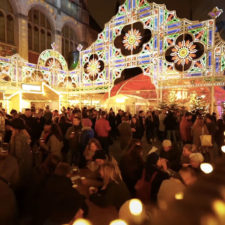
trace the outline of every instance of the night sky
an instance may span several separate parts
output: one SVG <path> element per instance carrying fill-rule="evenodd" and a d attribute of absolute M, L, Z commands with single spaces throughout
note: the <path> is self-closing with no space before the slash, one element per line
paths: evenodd
<path fill-rule="evenodd" d="M 161 4 L 164 3 L 169 10 L 176 10 L 178 17 L 183 18 L 194 20 L 204 20 L 209 19 L 208 13 L 216 6 L 223 9 L 224 13 L 217 19 L 217 26 L 223 39 L 225 40 L 225 0 L 156 0 L 153 2 Z M 116 13 L 117 5 L 118 7 L 119 2 L 123 2 L 123 0 L 88 0 L 88 8 L 90 12 L 98 24 L 103 28 L 105 23 L 109 21 Z M 154 1 L 149 0 L 150 3 Z"/>

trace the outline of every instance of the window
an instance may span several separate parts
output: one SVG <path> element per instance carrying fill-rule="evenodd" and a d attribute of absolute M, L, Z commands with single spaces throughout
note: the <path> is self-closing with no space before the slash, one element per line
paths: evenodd
<path fill-rule="evenodd" d="M 15 20 L 12 8 L 8 0 L 1 0 L 0 9 L 0 42 L 7 43 L 5 44 L 15 45 L 15 37 L 14 30 Z"/>
<path fill-rule="evenodd" d="M 62 55 L 67 59 L 68 59 L 69 53 L 76 49 L 76 36 L 74 30 L 68 25 L 64 25 L 64 26 L 62 30 Z"/>
<path fill-rule="evenodd" d="M 50 49 L 51 48 L 52 38 L 52 31 L 51 26 L 48 20 L 48 19 L 43 13 L 36 9 L 31 9 L 28 16 L 29 19 L 28 24 L 28 35 L 29 51 L 34 51 L 32 52 L 40 53 L 46 49 Z"/>

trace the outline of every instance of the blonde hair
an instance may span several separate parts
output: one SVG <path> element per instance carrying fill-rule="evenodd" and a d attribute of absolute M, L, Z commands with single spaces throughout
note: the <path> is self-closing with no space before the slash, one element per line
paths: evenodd
<path fill-rule="evenodd" d="M 122 181 L 122 178 L 120 170 L 118 166 L 115 162 L 107 162 L 102 165 L 101 164 L 100 171 L 101 171 L 103 176 L 103 180 L 104 184 L 102 189 L 105 189 L 110 182 L 120 183 L 118 182 Z"/>

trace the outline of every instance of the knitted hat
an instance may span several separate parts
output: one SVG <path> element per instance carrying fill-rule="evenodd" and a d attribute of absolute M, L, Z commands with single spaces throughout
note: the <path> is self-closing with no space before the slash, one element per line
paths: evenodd
<path fill-rule="evenodd" d="M 167 139 L 163 141 L 162 144 L 163 147 L 171 147 L 172 146 L 172 142 L 169 140 Z"/>

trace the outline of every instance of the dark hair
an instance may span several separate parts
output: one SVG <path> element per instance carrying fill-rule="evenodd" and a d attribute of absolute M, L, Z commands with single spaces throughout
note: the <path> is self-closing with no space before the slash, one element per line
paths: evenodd
<path fill-rule="evenodd" d="M 13 108 L 10 112 L 10 114 L 17 114 L 17 111 L 14 109 Z"/>

